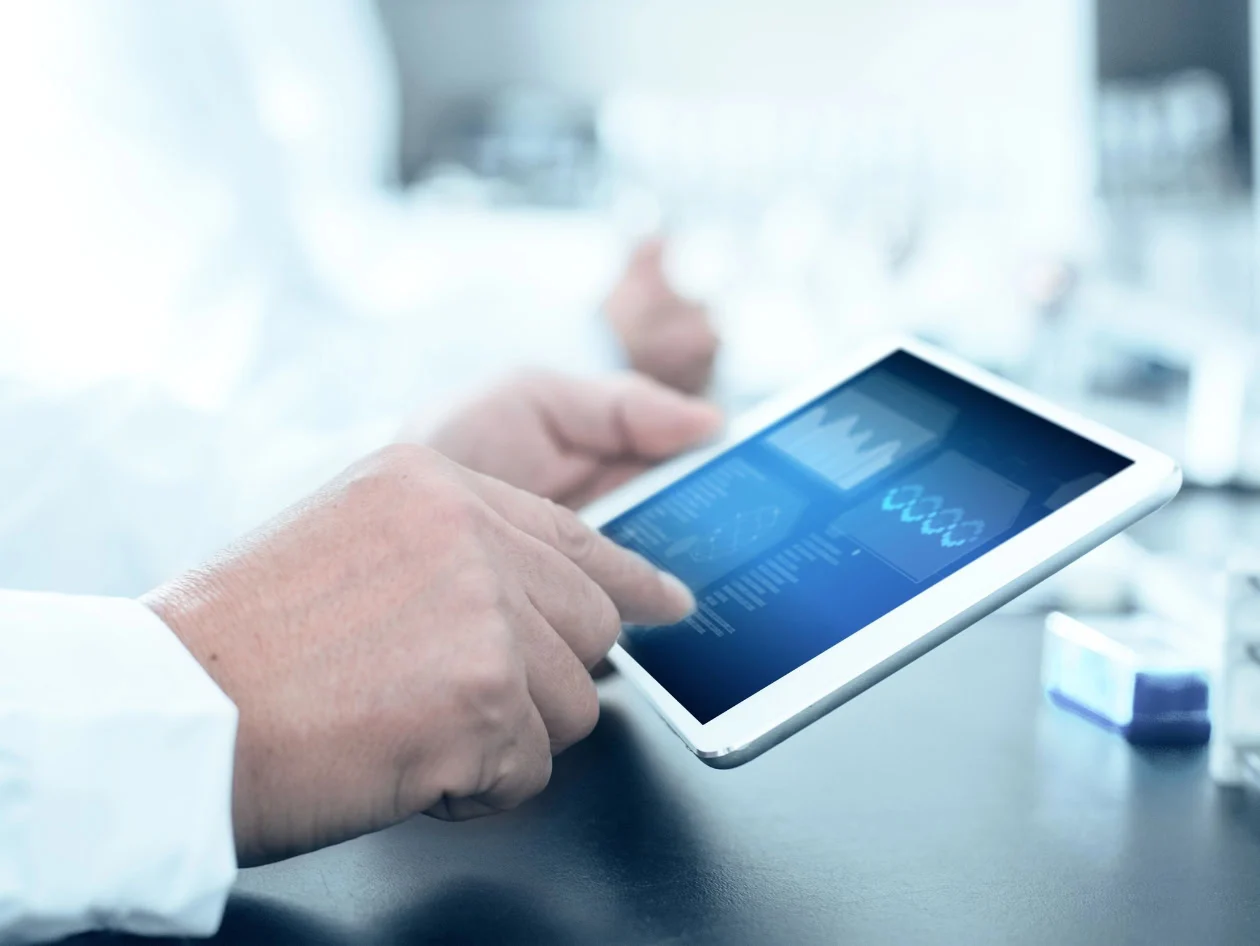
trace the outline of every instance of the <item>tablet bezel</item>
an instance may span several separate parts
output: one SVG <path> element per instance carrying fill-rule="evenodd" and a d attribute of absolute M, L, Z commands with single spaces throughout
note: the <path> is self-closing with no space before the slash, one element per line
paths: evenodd
<path fill-rule="evenodd" d="M 679 479 L 900 349 L 1133 461 L 1130 466 L 981 556 L 707 723 L 701 723 L 618 644 L 609 655 L 614 666 L 637 685 L 661 715 L 697 755 L 714 766 L 740 764 L 885 677 L 1171 499 L 1181 485 L 1181 472 L 1171 458 L 918 340 L 897 337 L 863 345 L 814 377 L 733 420 L 720 440 L 705 449 L 674 459 L 625 485 L 582 510 L 582 519 L 595 528 L 601 527 Z"/>

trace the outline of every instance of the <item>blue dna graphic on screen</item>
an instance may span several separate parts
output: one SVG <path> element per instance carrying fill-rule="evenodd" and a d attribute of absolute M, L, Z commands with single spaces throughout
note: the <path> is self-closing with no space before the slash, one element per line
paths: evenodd
<path fill-rule="evenodd" d="M 900 480 L 870 495 L 867 499 L 832 522 L 829 528 L 834 535 L 845 535 L 915 581 L 921 581 L 987 543 L 1010 527 L 1029 497 L 1027 491 L 993 471 L 952 450 L 946 450 Z"/>
<path fill-rule="evenodd" d="M 967 519 L 965 510 L 957 506 L 947 507 L 944 498 L 939 495 L 929 495 L 922 484 L 908 484 L 892 488 L 882 497 L 881 508 L 884 512 L 898 513 L 901 522 L 909 524 L 918 523 L 921 535 L 938 538 L 942 548 L 956 548 L 979 541 L 985 533 L 985 522 L 979 518 Z"/>

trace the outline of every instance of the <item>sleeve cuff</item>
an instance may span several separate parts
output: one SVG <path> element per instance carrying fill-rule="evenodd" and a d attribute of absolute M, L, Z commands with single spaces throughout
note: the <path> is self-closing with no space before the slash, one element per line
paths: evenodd
<path fill-rule="evenodd" d="M 230 812 L 237 710 L 161 620 L 142 604 L 129 600 L 0 591 L 0 941 L 33 941 L 65 936 L 88 929 L 109 929 L 149 935 L 211 935 L 217 928 L 237 869 Z"/>

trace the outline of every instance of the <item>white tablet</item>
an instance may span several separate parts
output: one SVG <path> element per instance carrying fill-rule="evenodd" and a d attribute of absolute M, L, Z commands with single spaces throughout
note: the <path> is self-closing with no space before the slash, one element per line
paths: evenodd
<path fill-rule="evenodd" d="M 1180 472 L 1170 458 L 921 343 L 900 339 L 863 348 L 823 374 L 734 421 L 722 442 L 644 475 L 583 510 L 585 521 L 682 579 L 696 594 L 700 609 L 680 625 L 654 628 L 627 626 L 609 659 L 637 686 L 698 756 L 715 766 L 739 765 L 871 686 L 1169 500 L 1180 486 Z"/>

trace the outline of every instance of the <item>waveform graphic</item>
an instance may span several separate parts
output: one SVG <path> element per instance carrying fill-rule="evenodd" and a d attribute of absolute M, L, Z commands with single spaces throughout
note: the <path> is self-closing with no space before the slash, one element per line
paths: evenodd
<path fill-rule="evenodd" d="M 903 458 L 937 440 L 940 435 L 856 389 L 846 389 L 825 403 L 811 410 L 767 437 L 767 443 L 843 490 L 853 489 Z"/>
<path fill-rule="evenodd" d="M 940 495 L 925 495 L 926 491 L 922 485 L 915 484 L 895 487 L 887 492 L 881 502 L 881 508 L 886 512 L 898 512 L 900 521 L 908 524 L 919 523 L 919 531 L 923 536 L 938 537 L 942 548 L 957 548 L 980 541 L 985 532 L 985 522 L 980 519 L 965 519 L 966 511 L 956 506 L 945 508 L 945 500 Z"/>

